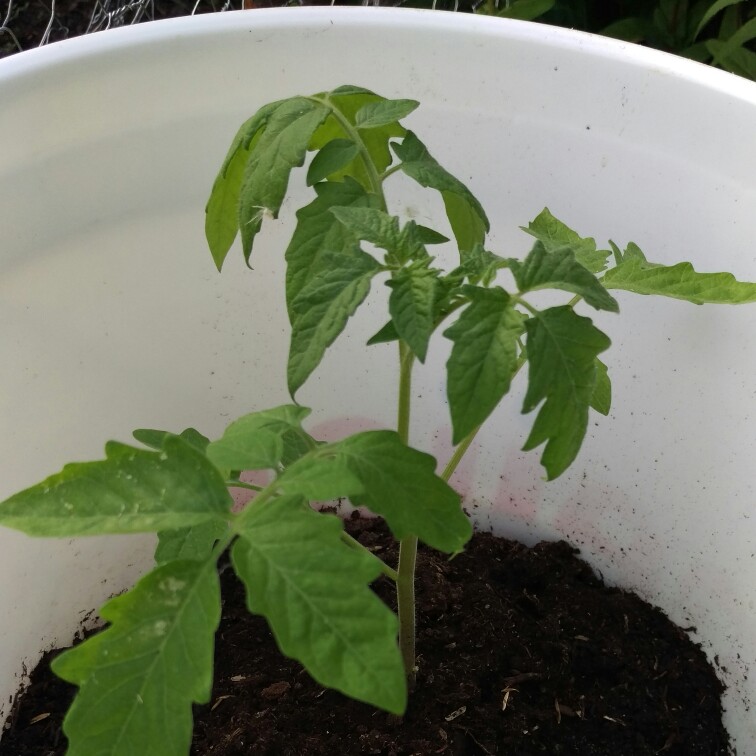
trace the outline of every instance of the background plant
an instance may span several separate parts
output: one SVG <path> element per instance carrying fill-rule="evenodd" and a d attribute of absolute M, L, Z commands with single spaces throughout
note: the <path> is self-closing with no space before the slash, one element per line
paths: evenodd
<path fill-rule="evenodd" d="M 286 252 L 286 307 L 292 325 L 287 374 L 292 398 L 308 379 L 378 279 L 388 285 L 387 318 L 368 343 L 397 343 L 398 429 L 362 432 L 328 444 L 311 436 L 304 427 L 310 410 L 295 403 L 245 414 L 212 443 L 197 431 L 137 430 L 134 436 L 146 449 L 110 441 L 103 460 L 73 464 L 0 504 L 0 523 L 37 536 L 71 537 L 100 533 L 157 532 L 156 567 L 128 592 L 109 601 L 100 612 L 107 629 L 55 659 L 54 672 L 80 688 L 64 724 L 70 755 L 177 756 L 188 753 L 192 730 L 191 705 L 209 701 L 212 685 L 213 638 L 221 616 L 217 560 L 229 549 L 233 568 L 245 585 L 249 610 L 265 616 L 282 652 L 300 661 L 320 684 L 401 715 L 414 677 L 414 570 L 418 540 L 451 555 L 464 548 L 472 529 L 448 480 L 478 432 L 527 362 L 528 374 L 522 412 L 536 414 L 524 449 L 543 448 L 541 461 L 550 480 L 563 473 L 579 453 L 591 409 L 607 415 L 612 398 L 608 370 L 600 358 L 610 341 L 577 307 L 617 313 L 612 289 L 673 297 L 699 303 L 756 302 L 756 287 L 726 273 L 698 274 L 688 262 L 667 267 L 649 262 L 635 244 L 600 249 L 543 210 L 524 230 L 536 241 L 522 261 L 487 249 L 488 216 L 470 190 L 437 162 L 420 139 L 399 122 L 419 105 L 413 100 L 388 100 L 360 87 L 346 86 L 324 93 L 266 104 L 239 129 L 217 178 L 207 207 L 206 232 L 213 259 L 220 270 L 238 234 L 248 264 L 261 225 L 279 214 L 292 173 L 312 154 L 303 177 L 315 196 L 297 212 L 297 224 Z M 451 342 L 446 379 L 454 453 L 438 474 L 436 459 L 409 446 L 412 369 L 424 362 L 438 332 Z M 449 241 L 442 233 L 391 213 L 385 189 L 403 178 L 440 193 L 457 254 L 454 266 L 446 271 L 428 249 Z M 387 564 L 350 538 L 337 517 L 316 512 L 310 503 L 345 497 L 383 517 L 401 546 L 398 565 Z M 380 575 L 396 584 L 398 616 L 376 597 L 369 585 Z M 255 497 L 242 512 L 233 512 L 228 488 L 252 488 Z M 564 294 L 564 304 L 538 309 L 531 295 L 545 288 Z M 241 481 L 240 470 L 268 470 L 269 483 L 258 487 Z"/>

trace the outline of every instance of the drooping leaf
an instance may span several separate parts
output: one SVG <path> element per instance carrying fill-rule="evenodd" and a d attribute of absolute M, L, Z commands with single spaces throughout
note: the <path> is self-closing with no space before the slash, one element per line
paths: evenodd
<path fill-rule="evenodd" d="M 354 122 L 358 129 L 372 129 L 394 123 L 407 116 L 419 106 L 419 102 L 407 99 L 398 99 L 394 100 L 385 100 L 367 103 L 356 112 Z"/>
<path fill-rule="evenodd" d="M 160 450 L 168 437 L 174 435 L 167 431 L 148 429 L 136 429 L 132 434 L 135 439 L 149 448 Z M 190 427 L 178 434 L 178 437 L 199 451 L 204 453 L 209 443 L 209 439 L 195 429 Z"/>
<path fill-rule="evenodd" d="M 591 238 L 582 238 L 573 230 L 552 215 L 548 208 L 544 209 L 527 227 L 520 227 L 525 231 L 543 243 L 546 250 L 550 252 L 567 247 L 573 252 L 577 261 L 588 270 L 593 273 L 598 273 L 605 270 L 609 250 L 597 250 L 595 240 Z"/>
<path fill-rule="evenodd" d="M 69 740 L 67 756 L 186 756 L 190 748 L 192 732 L 192 704 L 209 702 L 212 685 L 214 635 L 220 621 L 220 591 L 215 562 L 177 561 L 160 566 L 143 578 L 128 592 L 111 600 L 101 608 L 101 617 L 111 624 L 107 629 L 59 656 L 52 664 L 53 672 L 80 688 L 64 722 L 63 729 Z"/>
<path fill-rule="evenodd" d="M 318 198 L 297 212 L 297 225 L 286 252 L 287 269 L 286 278 L 286 296 L 290 322 L 294 319 L 292 304 L 306 283 L 314 277 L 319 270 L 328 267 L 323 261 L 323 255 L 337 250 L 358 252 L 359 246 L 356 235 L 342 224 L 330 210 L 334 207 L 380 207 L 380 201 L 376 195 L 366 193 L 363 187 L 351 178 L 347 178 L 342 182 L 324 182 L 314 185 Z"/>
<path fill-rule="evenodd" d="M 158 545 L 155 552 L 155 562 L 161 564 L 178 560 L 192 560 L 199 561 L 207 559 L 210 555 L 216 542 L 228 532 L 228 523 L 220 520 L 213 520 L 190 527 L 163 531 L 158 533 Z"/>
<path fill-rule="evenodd" d="M 348 139 L 334 139 L 326 144 L 313 159 L 307 172 L 307 185 L 310 186 L 323 180 L 336 173 L 353 160 L 359 151 L 358 145 Z"/>
<path fill-rule="evenodd" d="M 508 294 L 499 287 L 488 289 L 469 286 L 463 290 L 471 302 L 461 313 L 457 321 L 443 333 L 454 343 L 447 365 L 447 392 L 453 428 L 453 443 L 458 444 L 490 415 L 505 394 L 509 391 L 511 380 L 517 368 L 517 339 L 524 332 L 523 317 L 515 310 Z"/>
<path fill-rule="evenodd" d="M 218 175 L 215 180 L 206 208 L 205 233 L 216 266 L 220 271 L 239 229 L 239 220 L 238 213 L 240 192 L 244 173 L 250 154 L 271 116 L 282 102 L 278 101 L 265 105 L 241 126 L 234 139 Z"/>
<path fill-rule="evenodd" d="M 389 300 L 389 312 L 398 334 L 404 340 L 421 363 L 425 361 L 429 340 L 435 326 L 434 319 L 438 285 L 439 272 L 422 264 L 415 264 L 403 268 L 396 272 L 387 283 L 391 289 Z"/>
<path fill-rule="evenodd" d="M 589 318 L 578 316 L 570 306 L 561 306 L 544 310 L 526 321 L 529 382 L 523 405 L 523 413 L 531 412 L 544 400 L 523 450 L 531 450 L 546 442 L 541 462 L 546 469 L 549 481 L 555 478 L 567 469 L 577 455 L 586 432 L 589 407 L 593 398 L 596 384 L 596 357 L 610 346 L 609 338 L 596 328 Z"/>
<path fill-rule="evenodd" d="M 316 513 L 305 507 L 300 497 L 281 497 L 264 506 L 254 507 L 245 513 L 241 536 L 233 546 L 232 557 L 234 568 L 246 586 L 248 607 L 251 612 L 265 616 L 283 653 L 300 661 L 318 683 L 396 714 L 404 713 L 407 697 L 404 671 L 396 639 L 398 624 L 396 617 L 368 586 L 380 574 L 377 562 L 366 553 L 349 548 L 341 539 L 342 524 L 338 517 Z"/>
<path fill-rule="evenodd" d="M 549 251 L 541 241 L 537 241 L 529 254 L 524 261 L 510 260 L 509 264 L 521 292 L 553 288 L 567 291 L 580 295 L 590 305 L 597 309 L 618 312 L 619 306 L 614 298 L 609 294 L 596 277 L 575 259 L 575 255 L 569 247 L 556 247 Z"/>
<path fill-rule="evenodd" d="M 590 405 L 595 410 L 606 417 L 611 409 L 612 389 L 607 367 L 600 359 L 596 358 L 596 382 Z"/>
<path fill-rule="evenodd" d="M 435 474 L 436 461 L 432 456 L 406 446 L 393 431 L 370 431 L 356 434 L 336 443 L 325 445 L 291 465 L 278 480 L 279 487 L 286 493 L 300 495 L 312 501 L 349 496 L 355 504 L 365 506 L 384 518 L 397 539 L 413 534 L 433 548 L 450 553 L 458 552 L 471 536 L 471 526 L 460 506 L 460 498 L 448 484 Z"/>
<path fill-rule="evenodd" d="M 338 252 L 324 252 L 320 255 L 322 264 L 299 292 L 291 306 L 292 316 L 292 330 L 287 374 L 289 390 L 292 397 L 319 364 L 326 350 L 344 329 L 348 320 L 368 294 L 372 277 L 382 269 L 373 257 L 358 249 L 352 253 Z"/>
<path fill-rule="evenodd" d="M 349 87 L 335 90 L 321 99 L 339 111 L 340 117 L 331 114 L 315 133 L 310 143 L 310 150 L 318 150 L 334 138 L 350 138 L 341 121 L 342 117 L 356 128 L 356 115 L 365 105 L 386 102 L 385 98 L 361 88 Z M 357 130 L 377 173 L 384 171 L 391 163 L 391 153 L 388 145 L 390 139 L 404 136 L 406 130 L 397 122 L 391 122 L 381 126 Z M 367 190 L 373 192 L 378 189 L 374 184 L 374 175 L 365 164 L 363 155 L 359 154 L 339 171 L 330 177 L 334 181 L 349 175 Z"/>
<path fill-rule="evenodd" d="M 684 262 L 671 266 L 649 263 L 636 245 L 630 245 L 625 252 L 621 263 L 608 271 L 602 278 L 602 282 L 607 289 L 620 289 L 646 295 L 659 295 L 683 300 L 697 304 L 711 303 L 726 304 L 752 303 L 756 301 L 756 283 L 737 281 L 731 273 L 700 273 L 695 271 L 690 262 Z"/>
<path fill-rule="evenodd" d="M 239 200 L 239 223 L 245 260 L 249 262 L 254 239 L 261 227 L 263 218 L 267 214 L 276 218 L 285 196 L 291 171 L 295 167 L 303 165 L 307 149 L 314 132 L 329 114 L 329 108 L 306 98 L 296 97 L 284 101 L 270 114 L 265 128 L 247 162 L 241 184 Z"/>
<path fill-rule="evenodd" d="M 310 409 L 296 405 L 284 405 L 274 408 L 245 415 L 230 424 L 225 430 L 221 438 L 209 444 L 207 451 L 208 458 L 217 466 L 222 469 L 254 470 L 263 469 L 276 469 L 282 462 L 284 457 L 287 437 L 300 436 L 306 443 L 309 437 L 302 428 L 301 424 L 310 413 Z"/>
<path fill-rule="evenodd" d="M 483 208 L 467 187 L 443 168 L 439 164 L 429 153 L 425 145 L 409 130 L 403 141 L 391 144 L 397 156 L 402 161 L 401 170 L 422 186 L 434 189 L 441 193 L 449 220 L 459 248 L 464 250 L 471 249 L 475 243 L 482 243 L 489 228 L 489 222 Z"/>
<path fill-rule="evenodd" d="M 166 438 L 161 452 L 146 451 L 114 442 L 106 444 L 106 460 L 66 465 L 63 470 L 40 483 L 12 496 L 0 505 L 0 524 L 21 530 L 29 535 L 62 537 L 96 534 L 149 532 L 190 526 L 213 520 L 225 520 L 231 503 L 223 478 L 205 456 L 176 436 Z"/>

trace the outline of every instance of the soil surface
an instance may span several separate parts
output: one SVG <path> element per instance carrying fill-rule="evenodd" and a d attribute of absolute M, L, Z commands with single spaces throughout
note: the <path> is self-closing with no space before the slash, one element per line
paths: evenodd
<path fill-rule="evenodd" d="M 726 756 L 729 742 L 721 723 L 720 694 L 723 688 L 699 647 L 659 611 L 634 595 L 605 585 L 565 542 L 537 544 L 533 549 L 479 532 L 464 553 L 452 560 L 421 547 L 418 565 L 418 683 L 403 722 L 317 685 L 298 664 L 281 656 L 264 620 L 247 614 L 242 586 L 229 567 L 222 567 L 223 611 L 216 649 L 216 681 L 210 705 L 195 708 L 194 756 L 297 756 L 367 754 L 385 756 L 474 755 L 489 754 L 599 756 Z M 20 699 L 0 744 L 0 756 L 64 756 L 66 742 L 59 725 L 75 690 L 52 676 L 46 668 L 53 651 L 35 670 L 29 691 Z M 355 537 L 391 564 L 396 558 L 394 544 L 378 521 L 351 519 L 346 525 Z M 374 588 L 392 604 L 392 584 L 381 577 Z"/>

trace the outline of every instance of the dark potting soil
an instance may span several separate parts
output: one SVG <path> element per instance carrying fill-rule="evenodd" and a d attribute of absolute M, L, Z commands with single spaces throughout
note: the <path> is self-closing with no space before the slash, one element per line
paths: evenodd
<path fill-rule="evenodd" d="M 722 687 L 700 648 L 658 610 L 632 594 L 605 585 L 565 542 L 537 544 L 533 549 L 479 532 L 464 552 L 453 560 L 421 547 L 418 562 L 418 681 L 403 722 L 318 686 L 297 663 L 282 657 L 264 621 L 246 612 L 243 587 L 229 568 L 222 569 L 223 615 L 217 638 L 215 685 L 210 705 L 195 708 L 194 756 L 299 756 L 365 754 L 386 756 L 475 755 L 488 754 L 598 756 L 724 756 L 729 753 L 727 736 L 722 726 L 720 699 Z M 52 677 L 47 668 L 50 654 L 32 675 L 31 686 L 16 706 L 9 728 L 0 742 L 0 756 L 63 756 L 66 740 L 59 728 L 74 689 Z M 395 546 L 379 522 L 352 518 L 346 525 L 355 537 L 391 564 L 396 558 Z M 393 599 L 391 582 L 381 577 L 374 587 L 390 604 Z"/>

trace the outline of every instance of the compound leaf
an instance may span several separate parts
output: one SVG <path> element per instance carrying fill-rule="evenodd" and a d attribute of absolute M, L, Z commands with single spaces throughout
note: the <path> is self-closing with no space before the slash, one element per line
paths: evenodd
<path fill-rule="evenodd" d="M 69 740 L 67 756 L 186 756 L 190 748 L 192 733 L 192 703 L 208 703 L 211 695 L 214 635 L 220 621 L 220 591 L 215 562 L 177 561 L 162 565 L 144 577 L 127 593 L 110 600 L 101 608 L 101 617 L 111 624 L 108 628 L 55 659 L 51 667 L 57 675 L 80 688 L 64 722 L 63 729 Z"/>
<path fill-rule="evenodd" d="M 301 498 L 283 496 L 263 506 L 251 508 L 245 515 L 241 535 L 231 551 L 234 568 L 246 586 L 248 607 L 251 612 L 265 616 L 283 653 L 300 661 L 318 683 L 396 714 L 402 714 L 406 705 L 406 687 L 403 667 L 396 639 L 398 624 L 396 617 L 368 586 L 379 574 L 378 562 L 366 553 L 348 547 L 341 539 L 342 523 L 336 516 L 315 513 L 303 505 Z"/>

